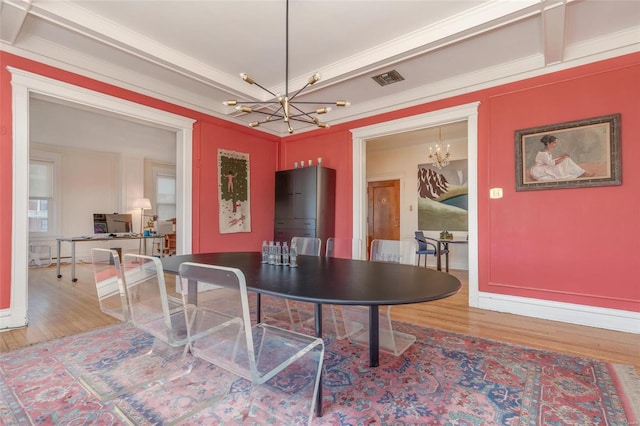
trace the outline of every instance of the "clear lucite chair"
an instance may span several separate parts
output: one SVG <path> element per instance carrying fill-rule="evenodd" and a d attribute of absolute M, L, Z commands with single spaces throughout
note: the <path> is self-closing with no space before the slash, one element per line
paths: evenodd
<path fill-rule="evenodd" d="M 103 365 L 112 363 L 112 368 L 97 368 L 93 371 L 87 371 L 81 375 L 81 382 L 101 400 L 111 399 L 153 383 L 160 383 L 165 380 L 172 380 L 191 371 L 191 357 L 187 356 L 188 327 L 186 310 L 194 310 L 193 306 L 184 307 L 181 296 L 168 294 L 161 263 L 158 258 L 134 254 L 124 254 L 121 269 L 126 289 L 131 324 L 151 335 L 139 347 L 127 348 L 127 357 L 121 352 L 109 354 L 99 362 Z"/>
<path fill-rule="evenodd" d="M 416 257 L 416 242 L 412 240 L 373 240 L 371 245 L 370 260 L 374 262 L 400 263 L 404 264 L 415 265 Z M 400 355 L 415 342 L 416 337 L 393 329 L 391 317 L 391 306 L 379 306 L 379 348 L 396 356 Z M 360 306 L 342 306 L 342 313 L 345 330 L 350 342 L 369 346 L 369 308 Z M 354 325 L 359 326 L 358 330 L 354 329 Z"/>
<path fill-rule="evenodd" d="M 252 383 L 245 415 L 258 419 L 261 424 L 310 424 L 319 390 L 324 352 L 324 344 L 322 339 L 287 330 L 263 323 L 252 325 L 245 277 L 239 269 L 186 262 L 180 265 L 180 281 L 183 288 L 183 298 L 189 297 L 185 293 L 194 290 L 193 284 L 197 283 L 197 310 L 191 311 L 190 348 L 193 355 L 246 379 Z"/>
<path fill-rule="evenodd" d="M 263 321 L 281 325 L 284 321 L 290 323 L 293 328 L 300 328 L 308 319 L 308 312 L 313 312 L 314 307 L 309 307 L 310 305 L 303 302 L 291 302 L 287 299 L 268 295 L 261 295 L 261 302 L 264 310 L 263 315 Z M 291 248 L 295 248 L 297 255 L 317 256 L 321 256 L 321 241 L 319 238 L 303 237 L 293 237 L 291 241 Z"/>
<path fill-rule="evenodd" d="M 327 239 L 326 246 L 325 257 L 361 260 L 362 243 L 360 239 L 342 238 L 337 238 L 331 237 Z M 323 314 L 323 318 L 328 318 L 331 326 L 333 327 L 337 339 L 343 339 L 347 337 L 347 331 L 342 320 L 341 307 L 333 305 L 328 305 L 328 316 Z M 353 323 L 348 330 L 352 333 L 359 331 L 363 326 L 359 323 Z"/>
<path fill-rule="evenodd" d="M 321 249 L 322 243 L 319 238 L 303 237 L 293 237 L 291 241 L 291 247 L 296 247 L 297 253 L 298 255 L 319 256 L 321 255 Z"/>
<path fill-rule="evenodd" d="M 92 248 L 91 252 L 92 266 L 99 304 L 101 311 L 121 321 L 125 322 L 130 320 L 130 316 L 126 293 L 125 285 L 121 270 L 121 262 L 117 251 L 108 249 L 96 248 Z"/>

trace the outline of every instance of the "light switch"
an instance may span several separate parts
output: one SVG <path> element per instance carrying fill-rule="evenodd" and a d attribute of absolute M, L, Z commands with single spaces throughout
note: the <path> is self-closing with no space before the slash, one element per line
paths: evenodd
<path fill-rule="evenodd" d="M 490 191 L 490 198 L 493 199 L 498 199 L 503 197 L 503 189 L 501 188 L 491 188 Z"/>

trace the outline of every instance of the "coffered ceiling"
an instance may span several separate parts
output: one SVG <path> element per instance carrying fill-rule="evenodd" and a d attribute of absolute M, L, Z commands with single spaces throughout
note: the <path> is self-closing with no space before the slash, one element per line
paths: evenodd
<path fill-rule="evenodd" d="M 321 119 L 334 124 L 502 83 L 551 72 L 640 50 L 640 0 L 289 0 L 289 92 L 295 92 L 317 71 L 322 78 L 297 98 L 309 102 L 347 100 L 353 104 L 347 108 L 335 108 Z M 286 0 L 129 0 L 0 0 L 0 47 L 4 50 L 241 124 L 263 119 L 263 114 L 244 114 L 222 103 L 232 98 L 254 101 L 271 101 L 267 92 L 240 79 L 239 73 L 245 72 L 274 94 L 285 94 Z M 395 70 L 405 79 L 382 87 L 371 78 Z M 257 128 L 278 135 L 288 134 L 281 121 Z M 310 130 L 315 127 L 296 123 L 295 132 Z"/>

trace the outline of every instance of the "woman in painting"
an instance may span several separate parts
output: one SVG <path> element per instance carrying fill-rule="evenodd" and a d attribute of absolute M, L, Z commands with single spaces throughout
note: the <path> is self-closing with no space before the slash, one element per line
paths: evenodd
<path fill-rule="evenodd" d="M 531 177 L 535 180 L 547 180 L 570 179 L 577 178 L 585 175 L 585 170 L 578 165 L 570 158 L 568 154 L 563 154 L 556 158 L 552 158 L 551 150 L 557 146 L 557 138 L 552 135 L 545 135 L 541 138 L 541 142 L 544 146 L 542 150 L 537 153 L 534 166 L 532 166 L 530 171 Z"/>

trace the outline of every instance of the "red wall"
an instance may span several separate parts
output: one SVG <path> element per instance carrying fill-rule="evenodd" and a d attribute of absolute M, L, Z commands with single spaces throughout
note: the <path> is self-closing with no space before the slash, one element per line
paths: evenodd
<path fill-rule="evenodd" d="M 479 101 L 478 169 L 479 219 L 479 287 L 480 291 L 640 312 L 640 168 L 635 165 L 640 155 L 640 53 L 618 58 L 426 104 L 382 115 L 335 126 L 327 130 L 283 139 L 280 160 L 280 168 L 291 168 L 294 161 L 322 156 L 326 165 L 338 170 L 337 236 L 351 236 L 352 206 L 352 142 L 350 129 Z M 514 134 L 515 130 L 610 114 L 621 113 L 622 163 L 622 186 L 519 192 L 515 192 L 515 153 Z M 494 187 L 504 188 L 504 198 L 490 201 L 487 193 Z"/>
<path fill-rule="evenodd" d="M 137 94 L 0 52 L 2 65 L 0 87 L 0 201 L 3 207 L 0 211 L 0 309 L 8 307 L 11 258 L 11 211 L 4 206 L 11 206 L 11 127 L 9 75 L 4 66 L 9 65 L 199 120 L 194 131 L 194 198 L 193 251 L 256 250 L 262 240 L 272 236 L 274 170 L 292 168 L 293 162 L 323 157 L 323 164 L 337 170 L 337 236 L 350 236 L 352 231 L 352 150 L 350 129 L 458 105 L 479 101 L 478 182 L 479 204 L 479 283 L 481 291 L 620 309 L 640 312 L 640 169 L 633 164 L 640 156 L 640 53 L 434 102 L 283 139 L 278 146 L 276 138 Z M 607 114 L 620 113 L 622 118 L 622 185 L 594 188 L 515 192 L 514 130 Z M 217 225 L 217 148 L 249 152 L 251 165 L 252 233 L 219 235 Z M 503 199 L 489 200 L 488 189 L 501 186 L 504 190 Z"/>
<path fill-rule="evenodd" d="M 486 237 L 481 240 L 481 287 L 483 291 L 636 311 L 640 310 L 640 170 L 635 164 L 640 158 L 640 99 L 640 55 L 636 54 L 585 67 L 510 85 L 490 92 L 483 103 L 480 165 L 488 173 L 479 193 L 485 195 L 490 187 L 504 187 L 504 199 L 490 200 L 481 196 L 481 221 Z M 622 185 L 591 188 L 515 192 L 514 147 L 514 130 L 605 115 L 621 113 Z"/>

